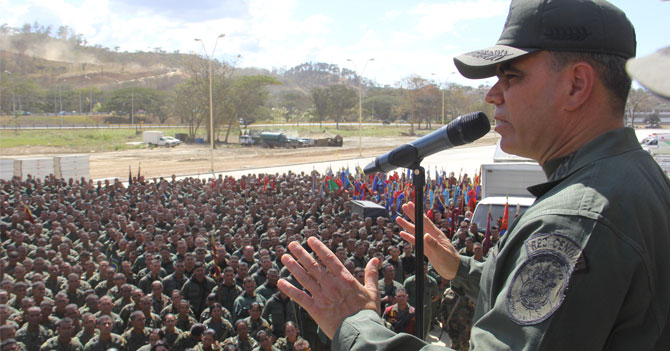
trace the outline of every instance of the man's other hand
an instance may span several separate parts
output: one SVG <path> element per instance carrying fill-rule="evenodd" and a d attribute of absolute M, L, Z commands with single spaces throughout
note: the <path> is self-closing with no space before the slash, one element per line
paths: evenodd
<path fill-rule="evenodd" d="M 378 289 L 378 259 L 374 258 L 369 261 L 365 269 L 365 286 L 361 285 L 342 264 L 332 251 L 316 238 L 310 237 L 307 242 L 317 256 L 318 260 L 311 255 L 297 242 L 291 242 L 288 247 L 293 256 L 286 254 L 282 256 L 281 261 L 298 281 L 309 293 L 298 289 L 286 280 L 282 279 L 278 282 L 279 289 L 304 308 L 317 323 L 328 337 L 332 339 L 337 329 L 346 318 L 364 309 L 375 310 L 379 315 L 380 311 L 380 297 Z"/>
<path fill-rule="evenodd" d="M 434 269 L 445 279 L 452 280 L 456 275 L 460 261 L 460 256 L 458 252 L 441 230 L 424 214 L 423 218 L 424 232 L 424 254 L 429 260 Z M 415 225 L 398 216 L 395 222 L 405 230 L 399 234 L 401 237 L 413 245 L 415 245 Z M 411 221 L 415 222 L 414 213 L 415 209 L 413 201 L 402 206 L 403 212 L 408 216 Z"/>

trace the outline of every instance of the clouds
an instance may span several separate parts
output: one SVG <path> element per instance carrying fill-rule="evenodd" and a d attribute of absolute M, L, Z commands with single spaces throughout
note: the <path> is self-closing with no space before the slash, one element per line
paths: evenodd
<path fill-rule="evenodd" d="M 509 1 L 503 0 L 482 0 L 480 1 L 459 1 L 440 3 L 421 3 L 411 10 L 410 14 L 414 15 L 419 17 L 416 28 L 418 33 L 426 37 L 433 37 L 448 33 L 456 33 L 457 26 L 465 23 L 471 20 L 480 19 L 492 18 L 506 15 L 509 7 Z"/>
<path fill-rule="evenodd" d="M 430 79 L 431 73 L 456 78 L 459 83 L 478 84 L 449 74 L 454 70 L 452 56 L 495 43 L 503 24 L 511 0 L 424 0 L 420 3 L 403 0 L 364 1 L 348 0 L 325 2 L 310 0 L 136 0 L 0 0 L 2 11 L 0 22 L 16 27 L 36 21 L 43 25 L 52 25 L 56 29 L 61 25 L 67 25 L 85 37 L 90 45 L 100 45 L 111 48 L 118 46 L 121 51 L 152 50 L 159 47 L 168 52 L 176 51 L 203 54 L 202 47 L 193 38 L 201 38 L 210 53 L 217 35 L 226 34 L 218 43 L 215 58 L 231 59 L 241 55 L 239 65 L 265 68 L 290 67 L 309 61 L 321 61 L 353 69 L 348 57 L 359 63 L 375 57 L 365 70 L 365 77 L 384 84 L 392 84 L 414 73 Z M 670 9 L 668 2 L 639 2 L 632 0 L 613 0 L 627 12 L 638 28 L 640 47 L 647 46 L 655 49 L 668 43 L 646 44 L 650 36 L 657 35 L 656 41 L 667 41 L 660 30 L 643 31 L 645 27 L 665 22 L 659 19 L 663 10 L 642 11 L 645 6 Z"/>

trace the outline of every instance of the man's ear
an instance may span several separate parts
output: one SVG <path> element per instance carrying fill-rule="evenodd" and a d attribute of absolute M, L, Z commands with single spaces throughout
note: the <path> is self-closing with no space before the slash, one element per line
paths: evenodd
<path fill-rule="evenodd" d="M 587 100 L 591 97 L 595 83 L 596 77 L 596 72 L 592 66 L 585 62 L 579 62 L 572 65 L 569 69 L 564 72 L 565 76 L 564 78 L 568 80 L 569 88 L 569 92 L 564 102 L 564 108 L 568 111 L 574 111 L 582 107 Z"/>

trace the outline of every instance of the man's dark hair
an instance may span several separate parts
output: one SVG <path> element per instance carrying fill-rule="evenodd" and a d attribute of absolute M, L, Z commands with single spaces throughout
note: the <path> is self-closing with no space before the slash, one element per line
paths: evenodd
<path fill-rule="evenodd" d="M 562 69 L 571 64 L 582 61 L 591 65 L 607 90 L 610 92 L 613 98 L 611 102 L 613 111 L 623 113 L 625 108 L 626 102 L 631 86 L 632 82 L 625 69 L 626 59 L 616 55 L 586 52 L 560 51 L 549 50 L 552 58 L 552 68 L 556 71 Z"/>

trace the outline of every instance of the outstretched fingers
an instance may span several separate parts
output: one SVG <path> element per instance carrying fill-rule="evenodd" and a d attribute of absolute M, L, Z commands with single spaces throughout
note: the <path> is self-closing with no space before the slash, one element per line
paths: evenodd
<path fill-rule="evenodd" d="M 323 276 L 323 269 L 319 263 L 300 245 L 297 242 L 293 242 L 288 245 L 290 251 L 296 259 L 295 259 L 290 255 L 285 254 L 281 259 L 282 262 L 303 287 L 307 289 L 312 295 L 318 294 L 321 289 L 319 282 L 319 277 Z"/>

